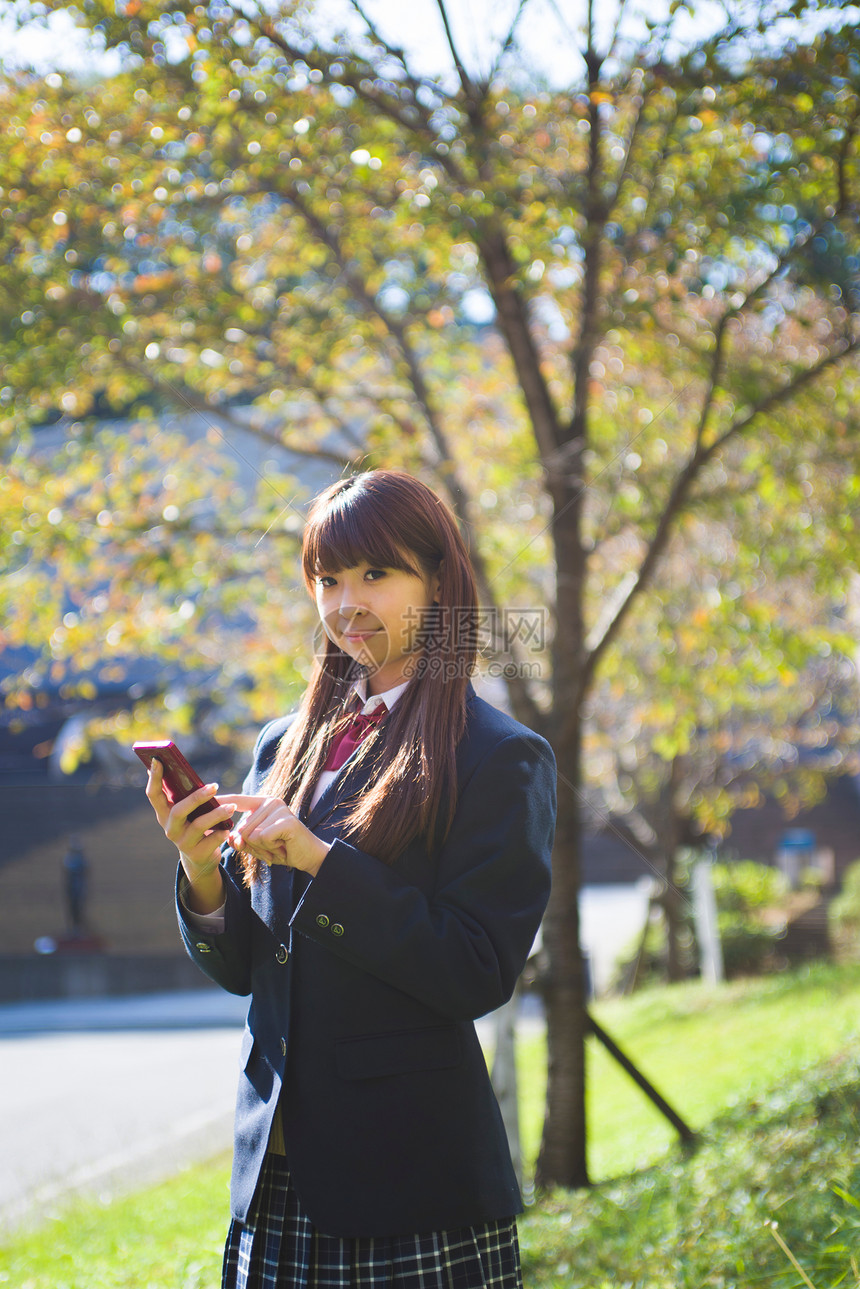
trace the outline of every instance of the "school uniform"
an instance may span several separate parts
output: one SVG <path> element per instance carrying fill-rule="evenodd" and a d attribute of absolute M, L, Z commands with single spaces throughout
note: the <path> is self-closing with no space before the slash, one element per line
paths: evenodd
<path fill-rule="evenodd" d="M 458 806 L 447 839 L 430 854 L 419 838 L 392 865 L 385 864 L 341 836 L 345 812 L 373 769 L 349 764 L 319 788 L 302 821 L 331 847 L 315 878 L 283 866 L 268 867 L 248 891 L 229 846 L 224 851 L 225 906 L 216 930 L 176 902 L 186 949 L 209 977 L 228 991 L 252 996 L 241 1052 L 231 1196 L 233 1223 L 226 1256 L 243 1284 L 242 1262 L 281 1264 L 264 1283 L 276 1285 L 282 1269 L 303 1258 L 309 1285 L 349 1285 L 339 1259 L 363 1257 L 367 1284 L 433 1286 L 438 1262 L 438 1286 L 510 1285 L 511 1231 L 522 1206 L 503 1126 L 473 1022 L 509 999 L 532 945 L 548 898 L 555 813 L 555 762 L 545 740 L 477 697 L 470 685 L 465 733 L 457 748 Z M 290 722 L 287 718 L 269 723 L 261 733 L 243 792 L 258 794 Z M 284 1155 L 271 1148 L 276 1111 L 283 1128 Z M 290 1248 L 273 1249 L 286 1225 Z M 374 1278 L 373 1263 L 381 1257 L 388 1269 Z M 470 1267 L 470 1258 L 481 1261 L 483 1280 Z"/>

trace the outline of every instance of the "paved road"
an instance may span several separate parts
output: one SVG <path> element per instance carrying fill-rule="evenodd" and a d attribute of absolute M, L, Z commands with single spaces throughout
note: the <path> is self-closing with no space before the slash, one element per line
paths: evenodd
<path fill-rule="evenodd" d="M 71 1193 L 112 1194 L 169 1176 L 185 1163 L 211 1157 L 230 1146 L 240 1038 L 248 1001 L 213 989 L 137 997 L 0 1005 L 0 1233 L 46 1220 Z M 520 1025 L 537 1028 L 544 1024 L 532 999 L 526 1001 Z M 478 1022 L 483 1041 L 494 1042 L 493 1021 Z"/>
<path fill-rule="evenodd" d="M 241 1029 L 247 1001 L 212 990 L 134 998 L 7 1005 L 0 1008 L 0 1228 L 44 1220 L 70 1192 L 109 1193 L 167 1176 L 189 1161 L 213 1155 L 229 1146 Z"/>

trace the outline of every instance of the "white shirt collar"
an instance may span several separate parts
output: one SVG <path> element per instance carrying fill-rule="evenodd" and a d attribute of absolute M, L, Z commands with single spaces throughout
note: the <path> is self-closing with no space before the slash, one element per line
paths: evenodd
<path fill-rule="evenodd" d="M 361 678 L 354 683 L 350 692 L 350 697 L 356 694 L 362 703 L 362 714 L 369 714 L 382 704 L 390 711 L 407 688 L 410 682 L 408 680 L 381 693 L 367 697 L 367 682 L 365 678 Z"/>

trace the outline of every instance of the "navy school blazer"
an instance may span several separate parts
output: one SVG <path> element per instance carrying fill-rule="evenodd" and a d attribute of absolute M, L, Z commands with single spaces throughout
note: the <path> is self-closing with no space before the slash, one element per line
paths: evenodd
<path fill-rule="evenodd" d="M 500 1114 L 472 1021 L 508 1001 L 536 935 L 550 891 L 550 855 L 555 826 L 556 774 L 553 752 L 544 739 L 479 698 L 470 685 L 465 733 L 457 748 L 458 805 L 447 839 L 431 853 L 419 838 L 390 866 L 343 839 L 343 817 L 350 799 L 363 788 L 368 767 L 345 768 L 302 819 L 315 834 L 333 845 L 312 882 L 285 866 L 269 867 L 250 891 L 243 886 L 233 850 L 224 846 L 225 929 L 214 936 L 194 929 L 177 898 L 180 928 L 187 950 L 205 973 L 225 990 L 252 997 L 241 1047 L 231 1188 L 231 1212 L 241 1221 L 247 1216 L 263 1162 L 276 1105 L 280 1101 L 289 1168 L 301 1203 L 317 1230 L 342 1237 L 394 1235 L 462 1227 L 513 1216 L 523 1209 Z M 244 792 L 259 791 L 290 717 L 268 723 L 258 740 Z"/>

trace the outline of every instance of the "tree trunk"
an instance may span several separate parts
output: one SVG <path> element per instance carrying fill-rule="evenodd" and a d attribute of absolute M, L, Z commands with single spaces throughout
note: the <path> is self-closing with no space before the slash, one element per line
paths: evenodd
<path fill-rule="evenodd" d="M 681 917 L 681 897 L 677 885 L 678 868 L 677 863 L 677 848 L 667 849 L 665 873 L 666 883 L 662 898 L 662 902 L 666 935 L 666 978 L 669 983 L 679 982 L 686 977 L 680 945 Z"/>
<path fill-rule="evenodd" d="M 579 910 L 581 813 L 579 789 L 580 779 L 580 749 L 577 728 L 577 742 L 559 757 L 559 811 L 553 862 L 553 890 L 542 930 L 548 965 L 542 984 L 547 1023 L 548 1063 L 547 1100 L 543 1134 L 535 1178 L 537 1188 L 559 1187 L 578 1188 L 588 1186 L 585 1107 L 585 1040 L 587 1032 L 585 973 L 579 942 Z"/>
<path fill-rule="evenodd" d="M 666 942 L 665 975 L 668 982 L 675 983 L 685 978 L 680 941 L 681 933 L 683 897 L 678 887 L 678 856 L 687 821 L 679 815 L 677 807 L 678 786 L 682 776 L 681 759 L 676 755 L 670 764 L 668 779 L 661 789 L 655 823 L 663 882 L 658 902 L 662 911 Z"/>
<path fill-rule="evenodd" d="M 516 1024 L 521 998 L 520 989 L 516 988 L 511 999 L 494 1013 L 495 1029 L 495 1050 L 492 1064 L 491 1079 L 500 1108 L 508 1140 L 512 1160 L 519 1184 L 523 1186 L 522 1157 L 519 1124 L 519 1103 L 516 1058 Z"/>
<path fill-rule="evenodd" d="M 558 766 L 558 804 L 552 892 L 543 927 L 546 967 L 543 983 L 547 1025 L 548 1067 L 546 1116 L 536 1173 L 536 1186 L 576 1188 L 588 1186 L 585 1099 L 585 1044 L 588 1028 L 585 970 L 579 942 L 579 902 L 583 821 L 582 766 L 583 720 L 586 668 L 584 613 L 586 557 L 581 530 L 583 496 L 582 447 L 586 433 L 587 401 L 582 402 L 578 423 L 567 445 L 566 470 L 554 479 L 558 495 L 553 520 L 553 539 L 557 570 L 555 633 L 552 646 L 553 704 L 548 726 Z"/>

